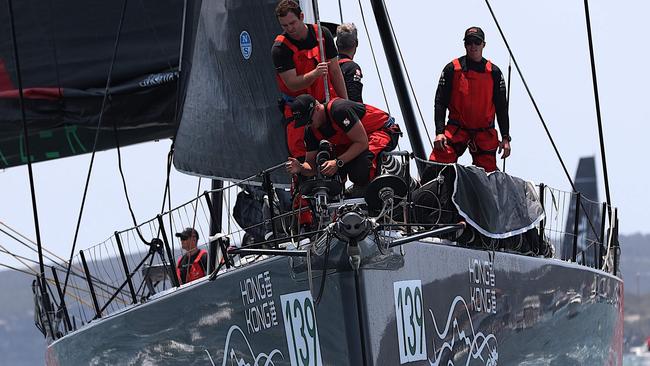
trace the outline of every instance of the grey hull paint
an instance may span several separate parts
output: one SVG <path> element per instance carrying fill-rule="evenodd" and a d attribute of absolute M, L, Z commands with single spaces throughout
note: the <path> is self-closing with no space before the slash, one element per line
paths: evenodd
<path fill-rule="evenodd" d="M 93 322 L 85 327 L 58 340 L 48 347 L 48 365 L 116 365 L 314 365 L 316 349 L 324 365 L 362 365 L 362 338 L 368 364 L 375 365 L 486 365 L 620 365 L 622 358 L 622 280 L 603 272 L 559 261 L 420 242 L 403 245 L 403 256 L 396 249 L 380 255 L 371 242 L 361 243 L 363 258 L 358 282 L 362 322 L 358 319 L 355 275 L 349 268 L 344 243 L 335 242 L 330 254 L 322 301 L 315 307 L 316 327 L 307 319 L 292 336 L 286 315 L 287 295 L 309 290 L 305 261 L 300 259 L 272 258 L 221 275 L 214 281 L 201 280 L 164 294 L 149 302 Z M 418 282 L 422 295 L 415 300 L 396 301 L 400 290 Z M 320 289 L 323 258 L 313 257 L 313 297 Z M 266 315 L 267 328 L 250 321 L 253 307 Z M 255 294 L 243 296 L 242 289 L 252 277 L 259 279 Z M 298 339 L 297 346 L 290 348 L 290 339 Z M 300 312 L 304 321 L 309 312 Z M 309 329 L 318 335 L 310 338 Z M 276 312 L 273 322 L 271 307 Z"/>

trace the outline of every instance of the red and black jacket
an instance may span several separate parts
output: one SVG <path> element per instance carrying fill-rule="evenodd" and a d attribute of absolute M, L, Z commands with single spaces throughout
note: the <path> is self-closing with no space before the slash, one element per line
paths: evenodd
<path fill-rule="evenodd" d="M 187 256 L 187 254 L 179 258 L 176 267 L 177 277 L 182 285 L 183 284 L 188 283 L 200 278 L 204 277 L 206 274 L 204 266 L 201 262 L 204 255 L 207 260 L 207 253 L 204 249 L 200 249 L 198 253 L 194 258 L 194 259 L 188 267 L 186 262 L 192 259 Z M 181 268 L 184 264 L 187 269 L 182 272 Z M 184 272 L 184 279 L 183 276 L 183 272 Z"/>

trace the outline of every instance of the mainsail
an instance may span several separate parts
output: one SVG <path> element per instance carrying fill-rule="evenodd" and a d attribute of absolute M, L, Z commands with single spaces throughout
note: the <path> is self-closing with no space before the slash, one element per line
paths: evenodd
<path fill-rule="evenodd" d="M 33 0 L 13 1 L 13 16 L 17 35 L 16 46 L 18 51 L 32 159 L 35 162 L 91 152 L 120 19 L 123 2 L 70 0 L 45 2 Z M 176 126 L 174 118 L 176 101 L 178 74 L 177 70 L 183 8 L 183 2 L 171 0 L 144 0 L 128 2 L 112 75 L 109 100 L 105 108 L 97 150 L 115 148 L 114 123 L 118 129 L 120 146 L 173 136 Z M 25 164 L 27 159 L 23 144 L 22 125 L 15 60 L 8 7 L 4 5 L 0 7 L 0 117 L 0 169 Z"/>
<path fill-rule="evenodd" d="M 196 24 L 196 36 L 193 44 L 185 44 L 184 53 L 191 54 L 191 70 L 188 74 L 184 72 L 185 100 L 176 142 L 174 165 L 178 170 L 191 174 L 212 178 L 243 179 L 286 160 L 288 154 L 282 116 L 278 108 L 278 92 L 270 49 L 275 37 L 281 30 L 273 12 L 277 0 L 254 1 L 220 0 L 203 2 L 197 19 L 187 19 L 188 28 Z M 288 182 L 288 175 L 279 173 L 273 176 L 275 182 Z"/>

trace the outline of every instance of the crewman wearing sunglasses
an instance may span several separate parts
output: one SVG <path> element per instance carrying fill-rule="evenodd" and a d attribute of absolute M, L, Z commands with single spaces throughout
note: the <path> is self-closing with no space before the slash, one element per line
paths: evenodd
<path fill-rule="evenodd" d="M 474 26 L 466 30 L 463 38 L 466 55 L 458 58 L 446 65 L 440 78 L 435 97 L 434 110 L 434 117 L 436 132 L 434 148 L 428 160 L 444 163 L 453 163 L 469 148 L 474 165 L 484 168 L 487 173 L 497 170 L 496 159 L 497 150 L 503 159 L 507 158 L 511 151 L 510 145 L 509 122 L 505 81 L 502 73 L 498 67 L 482 56 L 485 45 L 485 34 L 481 28 Z M 495 128 L 495 115 L 499 126 L 501 141 Z M 449 114 L 446 122 L 447 110 Z"/>

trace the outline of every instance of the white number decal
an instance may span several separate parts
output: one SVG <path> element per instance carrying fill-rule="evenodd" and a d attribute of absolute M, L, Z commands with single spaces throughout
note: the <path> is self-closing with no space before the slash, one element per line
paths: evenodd
<path fill-rule="evenodd" d="M 412 280 L 408 281 L 394 282 L 394 293 L 399 352 L 400 358 L 400 364 L 422 360 L 426 360 L 427 356 L 425 334 L 424 307 L 420 280 Z"/>
<path fill-rule="evenodd" d="M 283 295 L 279 296 L 282 304 L 285 332 L 289 349 L 291 366 L 323 366 L 317 327 L 315 309 L 311 295 L 309 291 L 304 291 L 296 293 Z"/>

